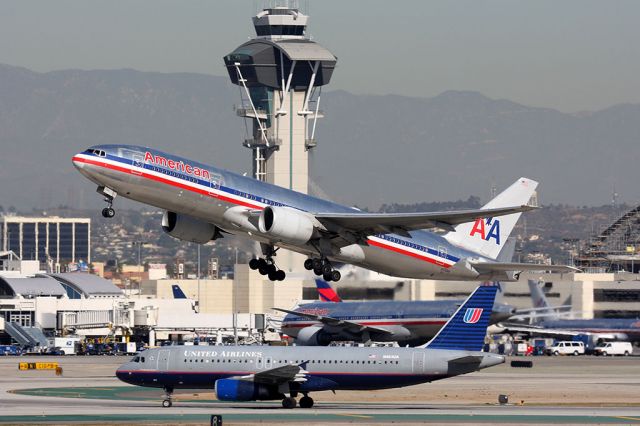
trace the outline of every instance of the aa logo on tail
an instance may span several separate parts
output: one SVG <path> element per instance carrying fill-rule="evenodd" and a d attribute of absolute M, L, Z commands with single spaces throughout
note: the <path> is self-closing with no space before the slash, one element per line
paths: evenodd
<path fill-rule="evenodd" d="M 482 314 L 483 310 L 483 308 L 468 308 L 466 311 L 463 319 L 464 323 L 473 324 L 477 323 L 479 320 Z"/>
<path fill-rule="evenodd" d="M 482 239 L 488 242 L 490 239 L 494 239 L 496 245 L 500 245 L 500 220 L 492 218 L 487 218 L 486 221 L 482 219 L 477 219 L 470 233 L 470 236 L 475 236 L 473 235 L 479 234 Z"/>

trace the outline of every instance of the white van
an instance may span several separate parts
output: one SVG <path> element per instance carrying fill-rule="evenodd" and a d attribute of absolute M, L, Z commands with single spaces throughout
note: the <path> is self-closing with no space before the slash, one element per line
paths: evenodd
<path fill-rule="evenodd" d="M 546 354 L 549 355 L 581 355 L 585 355 L 585 348 L 583 342 L 575 341 L 558 341 L 553 344 L 553 346 L 546 348 Z"/>
<path fill-rule="evenodd" d="M 594 350 L 594 354 L 597 355 L 607 356 L 608 355 L 620 355 L 627 356 L 632 354 L 633 350 L 632 346 L 630 342 L 615 341 L 611 342 L 604 342 L 598 345 Z"/>

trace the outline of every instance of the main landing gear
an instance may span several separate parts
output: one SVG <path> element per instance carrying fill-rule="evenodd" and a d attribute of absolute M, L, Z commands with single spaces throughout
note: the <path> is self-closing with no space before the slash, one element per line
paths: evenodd
<path fill-rule="evenodd" d="M 164 398 L 162 402 L 162 406 L 166 408 L 168 408 L 172 406 L 172 394 L 174 390 L 173 387 L 167 386 L 163 388 L 165 392 Z"/>
<path fill-rule="evenodd" d="M 278 269 L 273 258 L 275 255 L 277 250 L 272 246 L 262 245 L 264 255 L 265 254 L 264 258 L 254 258 L 249 261 L 249 267 L 253 270 L 258 270 L 261 275 L 267 275 L 270 281 L 283 281 L 286 277 L 285 271 Z"/>
<path fill-rule="evenodd" d="M 284 270 L 279 270 L 275 264 L 272 258 L 268 257 L 266 258 L 251 259 L 249 263 L 249 267 L 253 270 L 258 270 L 261 275 L 267 275 L 271 281 L 282 281 L 286 278 L 286 274 Z"/>
<path fill-rule="evenodd" d="M 113 218 L 115 215 L 115 211 L 112 207 L 114 199 L 117 195 L 117 192 L 108 187 L 100 186 L 96 189 L 98 193 L 104 196 L 104 200 L 107 204 L 107 207 L 102 210 L 102 216 L 106 218 Z"/>
<path fill-rule="evenodd" d="M 305 269 L 309 270 L 313 270 L 314 273 L 319 276 L 322 276 L 325 281 L 333 281 L 338 282 L 341 278 L 341 274 L 338 270 L 334 269 L 329 260 L 323 257 L 324 258 L 312 258 L 305 260 L 304 265 Z"/>
<path fill-rule="evenodd" d="M 314 404 L 314 400 L 305 393 L 298 403 L 294 397 L 290 396 L 286 397 L 282 400 L 282 404 L 283 408 L 289 409 L 293 409 L 298 405 L 302 408 L 312 408 Z"/>

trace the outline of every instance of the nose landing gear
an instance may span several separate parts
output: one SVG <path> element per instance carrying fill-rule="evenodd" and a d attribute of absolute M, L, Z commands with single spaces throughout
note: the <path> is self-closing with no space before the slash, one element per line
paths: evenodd
<path fill-rule="evenodd" d="M 104 200 L 107 204 L 107 207 L 102 210 L 102 216 L 106 218 L 113 218 L 115 215 L 115 210 L 112 208 L 113 202 L 117 195 L 117 192 L 108 187 L 100 186 L 96 189 L 98 193 L 104 196 Z"/>
<path fill-rule="evenodd" d="M 172 394 L 174 390 L 173 387 L 166 386 L 163 388 L 165 392 L 164 398 L 162 402 L 162 406 L 166 408 L 168 408 L 172 406 Z"/>
<path fill-rule="evenodd" d="M 341 278 L 341 274 L 338 270 L 334 269 L 329 260 L 323 257 L 324 258 L 312 258 L 305 260 L 304 265 L 305 269 L 309 270 L 313 270 L 314 273 L 319 276 L 322 276 L 325 281 L 333 281 L 338 282 Z"/>

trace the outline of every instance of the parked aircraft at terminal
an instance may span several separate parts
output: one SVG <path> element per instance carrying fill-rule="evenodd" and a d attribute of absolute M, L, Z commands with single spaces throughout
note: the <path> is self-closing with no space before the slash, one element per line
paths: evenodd
<path fill-rule="evenodd" d="M 521 178 L 479 210 L 419 213 L 386 214 L 368 213 L 196 162 L 144 147 L 121 145 L 103 145 L 90 148 L 74 156 L 72 162 L 83 175 L 98 185 L 98 192 L 103 195 L 109 206 L 102 211 L 105 218 L 115 215 L 112 204 L 117 194 L 166 210 L 162 223 L 163 229 L 176 238 L 202 244 L 230 233 L 246 236 L 261 243 L 264 257 L 250 261 L 250 267 L 273 280 L 284 280 L 285 272 L 277 268 L 274 257 L 278 248 L 284 248 L 309 256 L 303 265 L 329 281 L 338 281 L 341 273 L 332 266 L 332 261 L 352 264 L 390 275 L 411 278 L 455 280 L 514 280 L 520 271 L 541 269 L 560 272 L 575 271 L 571 267 L 497 262 L 496 258 L 522 212 L 530 210 L 528 203 L 537 185 L 533 180 Z M 448 232 L 443 236 L 424 229 L 441 229 Z"/>
<path fill-rule="evenodd" d="M 217 346 L 177 346 L 145 350 L 117 370 L 116 375 L 121 381 L 140 386 L 163 388 L 166 393 L 163 406 L 172 406 L 171 395 L 175 389 L 214 389 L 218 400 L 229 401 L 281 400 L 284 408 L 293 408 L 297 405 L 296 396 L 302 394 L 299 404 L 304 408 L 311 408 L 314 402 L 308 393 L 329 390 L 369 390 L 401 387 L 434 381 L 472 372 L 503 363 L 504 356 L 481 352 L 497 288 L 493 286 L 478 287 L 458 309 L 448 322 L 426 346 L 418 348 L 333 347 Z"/>
<path fill-rule="evenodd" d="M 281 332 L 295 339 L 297 345 L 327 345 L 334 341 L 352 341 L 366 343 L 370 341 L 381 342 L 397 342 L 402 345 L 418 346 L 431 340 L 465 300 L 417 301 L 384 301 L 342 302 L 329 284 L 321 280 L 315 280 L 320 294 L 330 298 L 335 302 L 318 302 L 302 304 L 294 310 L 275 309 L 287 313 L 281 324 Z M 489 324 L 495 324 L 508 319 L 515 311 L 514 307 L 499 302 L 497 297 L 493 307 Z M 496 283 L 498 294 L 500 294 L 500 285 Z"/>
<path fill-rule="evenodd" d="M 499 325 L 503 332 L 528 334 L 534 336 L 567 337 L 582 335 L 591 335 L 596 340 L 619 340 L 635 342 L 640 342 L 640 318 L 605 318 L 583 319 L 562 319 L 572 312 L 558 312 L 556 307 L 552 307 L 537 282 L 529 280 L 529 285 L 534 305 L 539 310 L 535 314 L 540 320 L 531 325 L 507 322 Z"/>

